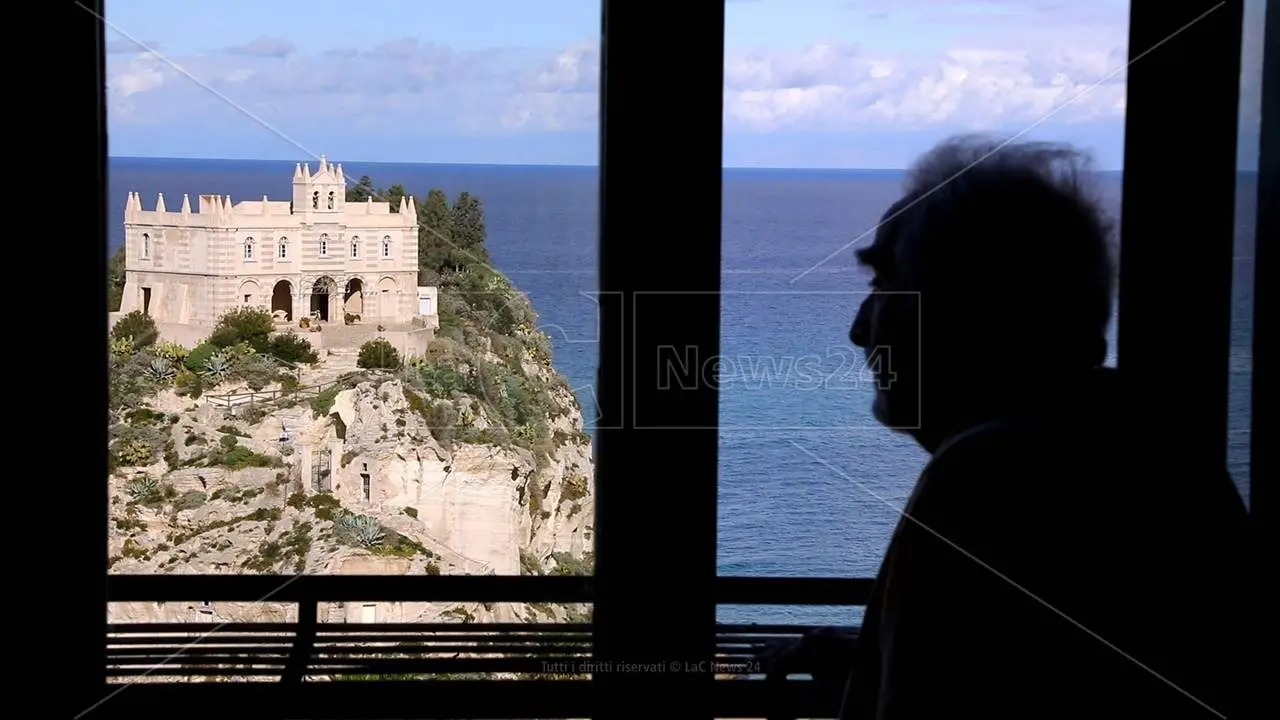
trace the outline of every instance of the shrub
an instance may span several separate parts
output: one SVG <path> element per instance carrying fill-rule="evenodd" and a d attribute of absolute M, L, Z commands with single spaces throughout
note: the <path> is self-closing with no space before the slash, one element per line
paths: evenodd
<path fill-rule="evenodd" d="M 250 389 L 255 391 L 260 390 L 275 379 L 277 372 L 275 365 L 268 360 L 259 356 L 252 355 L 243 359 L 237 364 L 235 372 L 248 385 Z"/>
<path fill-rule="evenodd" d="M 242 445 L 236 445 L 223 453 L 215 453 L 209 457 L 210 464 L 225 467 L 232 470 L 236 470 L 254 467 L 273 467 L 281 465 L 279 460 L 259 454 Z"/>
<path fill-rule="evenodd" d="M 176 363 L 180 363 L 189 354 L 189 350 L 177 343 L 165 341 L 157 344 L 152 348 L 152 352 L 158 357 L 166 359 Z"/>
<path fill-rule="evenodd" d="M 397 349 L 388 341 L 382 338 L 377 338 L 361 345 L 357 362 L 358 367 L 365 369 L 399 369 L 403 364 Z"/>
<path fill-rule="evenodd" d="M 318 393 L 311 399 L 310 403 L 315 417 L 320 418 L 324 417 L 330 414 L 337 395 L 344 389 L 339 385 L 335 385 Z"/>
<path fill-rule="evenodd" d="M 127 356 L 111 356 L 109 360 L 109 409 L 113 411 L 140 406 L 145 399 L 155 394 L 157 387 L 155 382 L 150 377 L 148 371 L 153 357 L 148 353 L 139 353 Z"/>
<path fill-rule="evenodd" d="M 220 347 L 210 342 L 205 341 L 195 348 L 188 354 L 184 361 L 186 368 L 192 372 L 198 374 L 205 371 L 208 360 L 220 351 Z"/>
<path fill-rule="evenodd" d="M 568 553 L 557 552 L 551 555 L 556 564 L 551 571 L 551 575 L 589 576 L 593 574 L 593 556 L 586 552 L 582 558 L 577 558 Z"/>
<path fill-rule="evenodd" d="M 175 379 L 175 393 L 180 396 L 188 396 L 194 399 L 198 399 L 201 395 L 203 391 L 203 387 L 202 378 L 196 373 L 184 369 L 184 371 L 180 372 Z"/>
<path fill-rule="evenodd" d="M 443 402 L 427 405 L 422 414 L 427 425 L 429 431 L 435 440 L 446 449 L 451 448 L 456 435 L 456 425 L 458 418 L 457 412 L 451 404 Z"/>
<path fill-rule="evenodd" d="M 275 334 L 269 340 L 265 351 L 285 362 L 313 364 L 319 361 L 318 355 L 309 341 L 292 332 Z"/>
<path fill-rule="evenodd" d="M 248 345 L 258 352 L 265 352 L 268 346 L 269 339 L 274 330 L 274 322 L 270 313 L 263 309 L 251 307 L 238 307 L 227 311 L 219 319 L 208 341 L 218 347 L 227 348 L 243 343 Z"/>
<path fill-rule="evenodd" d="M 197 490 L 190 490 L 177 498 L 173 503 L 173 510 L 178 511 L 191 510 L 202 506 L 207 500 L 207 496 L 204 492 Z"/>
<path fill-rule="evenodd" d="M 428 363 L 421 366 L 418 372 L 420 382 L 424 393 L 430 397 L 447 399 L 452 397 L 457 393 L 466 392 L 468 385 L 467 377 L 449 364 Z"/>
<path fill-rule="evenodd" d="M 111 337 L 115 340 L 130 340 L 135 349 L 139 349 L 152 346 L 159 338 L 159 332 L 153 319 L 141 311 L 135 310 L 121 317 L 112 328 Z"/>

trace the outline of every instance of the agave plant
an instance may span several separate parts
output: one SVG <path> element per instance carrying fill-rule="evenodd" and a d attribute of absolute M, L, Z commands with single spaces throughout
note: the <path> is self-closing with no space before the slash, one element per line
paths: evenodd
<path fill-rule="evenodd" d="M 339 518 L 337 522 L 339 531 L 355 544 L 365 547 L 375 547 L 381 544 L 385 537 L 385 532 L 378 521 L 371 517 L 367 516 L 351 514 L 345 514 Z"/>
<path fill-rule="evenodd" d="M 127 486 L 126 491 L 135 501 L 142 501 L 154 497 L 160 493 L 159 485 L 156 479 L 149 476 L 143 476 L 134 480 Z"/>
<path fill-rule="evenodd" d="M 205 364 L 205 368 L 201 373 L 202 376 L 217 382 L 224 380 L 231 372 L 233 364 L 230 358 L 227 354 L 220 352 L 209 357 Z"/>
<path fill-rule="evenodd" d="M 158 357 L 153 359 L 147 369 L 147 373 L 152 379 L 160 381 L 166 381 L 171 380 L 176 376 L 177 372 L 175 367 L 171 361 L 162 357 Z"/>

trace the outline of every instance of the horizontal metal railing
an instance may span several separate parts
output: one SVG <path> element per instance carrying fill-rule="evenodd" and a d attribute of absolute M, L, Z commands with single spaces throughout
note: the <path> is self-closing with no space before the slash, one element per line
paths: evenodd
<path fill-rule="evenodd" d="M 563 576 L 401 576 L 310 575 L 294 576 L 260 575 L 108 575 L 107 596 L 110 602 L 134 602 L 194 600 L 256 602 L 339 602 L 348 601 L 387 602 L 517 602 L 592 603 L 594 584 L 591 577 Z M 717 605 L 805 605 L 857 606 L 866 604 L 873 581 L 868 579 L 748 577 L 718 577 L 715 587 Z"/>
<path fill-rule="evenodd" d="M 590 624 L 522 623 L 365 623 L 319 622 L 317 608 L 324 602 L 504 602 L 590 604 L 595 594 L 591 577 L 553 576 L 119 576 L 108 577 L 109 602 L 217 601 L 297 604 L 296 623 L 113 623 L 108 626 L 103 667 L 110 686 L 129 688 L 95 711 L 110 717 L 124 711 L 137 719 L 164 715 L 175 704 L 196 710 L 187 717 L 214 717 L 232 707 L 274 707 L 286 702 L 292 716 L 384 717 L 417 709 L 427 693 L 435 717 L 583 717 L 591 715 L 591 683 L 582 681 L 593 675 L 593 628 Z M 711 667 L 718 678 L 714 698 L 717 717 L 760 717 L 782 706 L 793 717 L 829 717 L 836 711 L 803 679 L 766 684 L 756 659 L 769 646 L 793 641 L 812 628 L 804 625 L 718 624 Z M 721 577 L 715 587 L 717 605 L 864 605 L 872 585 L 869 579 Z M 500 680 L 502 692 L 484 689 Z"/>

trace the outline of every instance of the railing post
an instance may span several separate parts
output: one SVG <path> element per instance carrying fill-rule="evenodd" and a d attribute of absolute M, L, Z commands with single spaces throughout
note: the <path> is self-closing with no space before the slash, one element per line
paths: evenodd
<path fill-rule="evenodd" d="M 285 669 L 281 678 L 282 683 L 294 684 L 301 683 L 313 652 L 318 620 L 318 602 L 314 599 L 309 599 L 298 602 L 298 619 L 294 645 Z"/>

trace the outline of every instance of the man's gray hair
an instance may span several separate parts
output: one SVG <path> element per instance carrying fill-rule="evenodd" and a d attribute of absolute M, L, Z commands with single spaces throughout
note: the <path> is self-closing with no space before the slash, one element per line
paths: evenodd
<path fill-rule="evenodd" d="M 989 306 L 997 293 L 1003 293 L 1004 305 L 1019 305 L 1006 320 L 1022 325 L 1033 324 L 1056 336 L 1055 345 L 1082 336 L 1104 334 L 1110 318 L 1115 281 L 1112 223 L 1102 210 L 1095 191 L 1096 174 L 1090 155 L 1070 146 L 1050 143 L 1014 143 L 972 134 L 946 140 L 921 157 L 908 171 L 897 223 L 904 251 L 916 256 L 924 285 L 937 289 L 951 288 L 956 299 L 970 297 Z"/>

